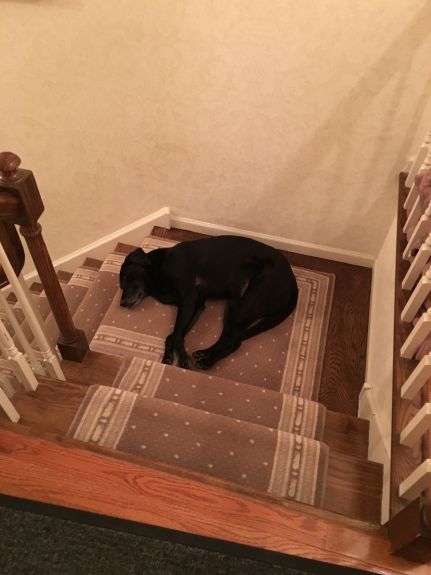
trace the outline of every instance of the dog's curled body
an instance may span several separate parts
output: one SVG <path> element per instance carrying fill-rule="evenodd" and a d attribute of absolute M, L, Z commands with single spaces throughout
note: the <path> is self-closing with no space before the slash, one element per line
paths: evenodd
<path fill-rule="evenodd" d="M 184 338 L 203 310 L 206 299 L 226 299 L 226 304 L 222 334 L 217 342 L 208 349 L 195 351 L 193 355 L 199 368 L 206 369 L 239 347 L 242 341 L 276 325 L 285 319 L 295 309 L 298 295 L 297 283 L 289 262 L 280 252 L 260 242 L 240 236 L 218 236 L 199 240 L 182 242 L 170 248 L 160 248 L 146 254 L 141 248 L 131 252 L 125 259 L 120 272 L 120 286 L 122 291 L 121 306 L 131 307 L 148 294 L 163 303 L 176 305 L 178 309 L 174 330 L 167 338 L 163 363 L 173 363 L 175 351 L 178 355 L 181 367 L 189 367 L 189 359 L 184 348 Z"/>

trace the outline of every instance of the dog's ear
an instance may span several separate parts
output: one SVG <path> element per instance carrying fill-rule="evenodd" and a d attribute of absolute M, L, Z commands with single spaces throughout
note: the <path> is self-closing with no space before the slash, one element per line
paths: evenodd
<path fill-rule="evenodd" d="M 143 266 L 151 264 L 151 260 L 148 254 L 146 254 L 140 247 L 129 254 L 126 258 L 124 263 L 128 263 L 140 265 L 144 265 Z"/>
<path fill-rule="evenodd" d="M 147 254 L 140 248 L 138 248 L 126 256 L 126 257 L 120 269 L 120 288 L 124 290 L 126 279 L 135 266 L 140 266 L 144 267 L 151 264 L 151 260 L 148 254 Z"/>

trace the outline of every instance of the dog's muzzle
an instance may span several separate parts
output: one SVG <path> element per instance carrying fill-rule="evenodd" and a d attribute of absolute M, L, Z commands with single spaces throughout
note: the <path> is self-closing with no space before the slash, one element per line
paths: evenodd
<path fill-rule="evenodd" d="M 127 293 L 129 292 L 123 292 L 120 302 L 120 306 L 122 307 L 131 308 L 137 303 L 143 299 L 147 294 L 142 290 L 137 291 L 139 292 Z"/>

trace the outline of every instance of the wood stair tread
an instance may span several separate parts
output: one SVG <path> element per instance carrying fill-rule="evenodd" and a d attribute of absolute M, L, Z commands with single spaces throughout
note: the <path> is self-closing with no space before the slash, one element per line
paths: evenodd
<path fill-rule="evenodd" d="M 383 473 L 383 468 L 381 464 L 370 461 L 365 461 L 356 457 L 347 455 L 334 451 L 330 451 L 327 486 L 324 508 L 340 514 L 358 518 L 365 521 L 378 522 L 380 518 L 380 514 Z"/>
<path fill-rule="evenodd" d="M 330 450 L 327 486 L 324 509 L 332 512 L 366 521 L 375 522 L 379 521 L 382 471 L 382 465 L 334 450 Z M 35 392 L 17 394 L 15 404 L 22 417 L 22 425 L 33 428 L 37 434 L 52 434 L 57 436 L 64 437 L 83 398 L 88 388 L 89 383 L 65 382 L 43 378 L 38 388 Z M 92 352 L 87 362 L 87 368 L 89 372 L 106 359 L 102 354 L 96 354 Z M 0 428 L 6 420 L 0 414 Z M 112 370 L 115 361 L 122 358 L 116 358 L 108 370 Z M 126 458 L 123 453 L 121 459 Z"/>
<path fill-rule="evenodd" d="M 326 416 L 326 421 L 323 441 L 329 446 L 331 450 L 335 450 L 345 454 L 350 454 L 356 457 L 367 460 L 368 454 L 369 424 L 368 420 L 358 418 L 350 415 L 328 410 Z"/>

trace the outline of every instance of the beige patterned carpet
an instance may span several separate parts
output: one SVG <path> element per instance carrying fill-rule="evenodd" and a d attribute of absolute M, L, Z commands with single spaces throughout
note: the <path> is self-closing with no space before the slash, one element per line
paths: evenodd
<path fill-rule="evenodd" d="M 322 442 L 326 409 L 315 401 L 318 396 L 335 279 L 333 275 L 294 267 L 299 289 L 298 306 L 294 313 L 278 326 L 247 341 L 235 352 L 207 371 L 181 369 L 159 363 L 164 350 L 164 340 L 172 329 L 177 309 L 147 297 L 133 310 L 121 308 L 118 274 L 125 254 L 115 253 L 108 256 L 75 314 L 91 341 L 91 350 L 125 357 L 112 387 L 92 386 L 88 390 L 68 434 L 79 440 L 189 469 L 252 488 L 315 505 L 323 504 L 329 449 Z M 220 335 L 223 313 L 223 301 L 209 301 L 204 312 L 185 340 L 188 352 L 211 345 Z M 142 245 L 145 251 L 175 244 L 164 239 L 148 237 Z"/>
<path fill-rule="evenodd" d="M 334 275 L 300 268 L 293 268 L 298 282 L 299 295 L 297 308 L 291 316 L 274 328 L 244 342 L 238 350 L 212 367 L 209 372 L 217 376 L 311 399 L 318 399 L 326 336 L 330 315 L 335 278 Z M 133 310 L 121 308 L 119 304 L 120 294 L 118 288 L 90 346 L 95 351 L 116 355 L 139 357 L 159 362 L 163 354 L 165 337 L 172 331 L 176 313 L 176 307 L 164 305 L 149 297 L 145 299 Z M 186 338 L 186 348 L 189 352 L 212 345 L 221 334 L 224 301 L 210 301 L 194 327 Z M 144 250 L 148 251 L 156 247 L 175 244 L 159 238 L 150 238 L 143 243 Z"/>

